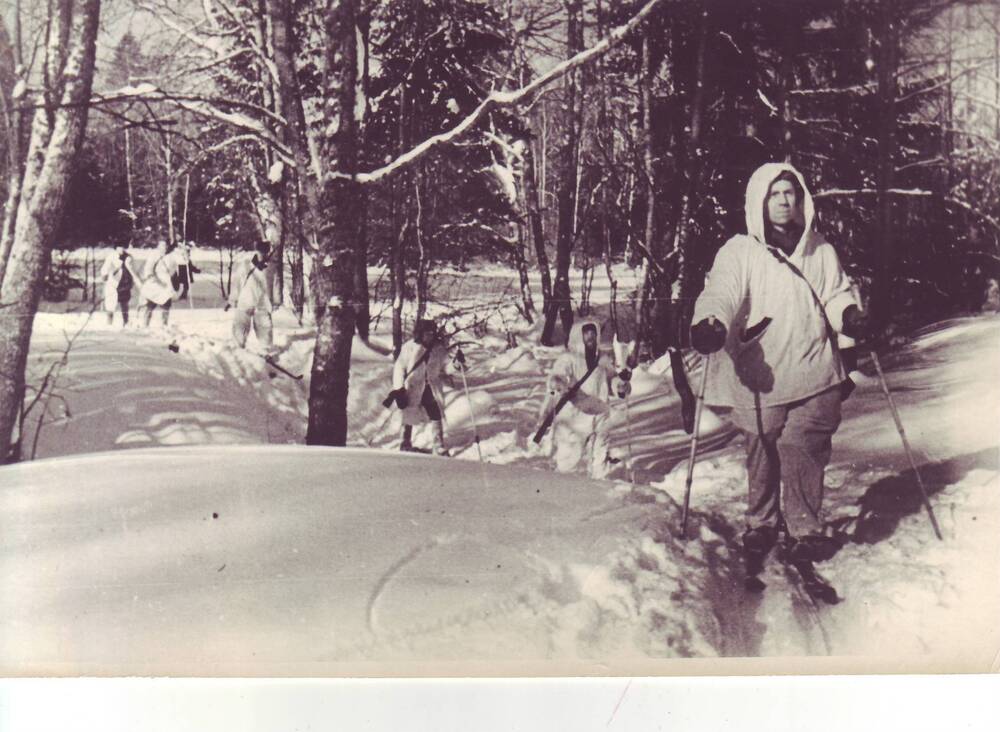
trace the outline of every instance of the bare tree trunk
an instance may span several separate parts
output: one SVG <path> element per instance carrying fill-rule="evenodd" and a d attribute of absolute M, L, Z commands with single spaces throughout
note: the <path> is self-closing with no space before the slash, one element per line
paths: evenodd
<path fill-rule="evenodd" d="M 579 307 L 579 314 L 588 316 L 591 312 L 590 298 L 592 290 L 595 273 L 595 268 L 592 260 L 588 253 L 583 253 L 581 257 L 582 261 L 580 265 L 581 275 L 581 297 Z"/>
<path fill-rule="evenodd" d="M 543 300 L 543 312 L 551 307 L 552 293 L 552 285 L 550 268 L 541 213 L 541 205 L 536 172 L 536 163 L 533 151 L 533 144 L 532 140 L 526 140 L 524 169 L 525 181 L 525 207 L 534 246 L 535 256 L 540 274 Z"/>
<path fill-rule="evenodd" d="M 360 197 L 358 250 L 355 262 L 354 283 L 356 310 L 356 326 L 358 335 L 366 342 L 370 336 L 370 295 L 368 281 L 368 198 L 368 190 L 363 188 L 358 191 Z M 363 6 L 359 6 L 358 20 L 361 60 L 361 77 L 360 82 L 364 97 L 364 105 L 363 120 L 367 122 L 369 110 L 368 106 L 370 74 L 370 20 L 368 12 Z M 363 149 L 367 147 L 367 137 L 362 129 L 358 146 Z"/>
<path fill-rule="evenodd" d="M 516 242 L 513 253 L 516 267 L 518 273 L 523 312 L 525 319 L 529 325 L 534 323 L 533 313 L 535 309 L 531 292 L 527 259 L 525 255 L 525 234 L 523 225 L 519 222 L 516 226 Z"/>
<path fill-rule="evenodd" d="M 778 104 L 781 115 L 781 150 L 783 162 L 792 163 L 792 154 L 793 150 L 792 141 L 793 119 L 791 100 L 791 92 L 794 86 L 793 67 L 792 63 L 796 50 L 794 40 L 785 35 L 779 39 L 779 46 L 781 54 L 779 65 L 779 95 Z M 704 33 L 699 39 L 699 66 L 703 68 L 703 57 Z M 707 14 L 707 7 L 703 12 Z"/>
<path fill-rule="evenodd" d="M 995 5 L 993 17 L 994 59 L 994 96 L 995 118 L 995 129 L 994 136 L 997 141 L 1000 141 L 1000 5 Z"/>
<path fill-rule="evenodd" d="M 403 223 L 396 229 L 397 233 L 393 239 L 390 255 L 390 271 L 392 306 L 392 327 L 394 356 L 398 357 L 404 340 L 403 327 L 403 306 L 405 294 L 405 279 L 406 273 L 403 255 L 405 246 L 405 240 L 409 227 L 409 217 L 404 217 Z"/>
<path fill-rule="evenodd" d="M 658 250 L 655 213 L 657 208 L 657 198 L 652 124 L 653 88 L 653 79 L 655 71 L 653 67 L 651 41 L 647 35 L 642 42 L 642 56 L 639 82 L 643 141 L 643 166 L 646 183 L 646 214 L 644 230 L 646 257 L 655 257 Z M 649 300 L 654 290 L 654 263 L 644 260 L 636 305 L 636 354 L 640 351 L 643 341 L 649 339 L 650 304 Z"/>
<path fill-rule="evenodd" d="M 954 169 L 953 155 L 954 147 L 953 135 L 954 123 L 954 92 L 951 80 L 954 79 L 953 71 L 954 53 L 954 8 L 945 11 L 945 65 L 945 78 L 949 80 L 945 87 L 945 98 L 943 107 L 942 134 L 941 141 L 946 162 L 945 169 L 945 190 L 950 190 L 952 174 Z"/>
<path fill-rule="evenodd" d="M 20 2 L 15 5 L 15 21 L 13 42 L 9 38 L 2 18 L 0 18 L 0 68 L 8 68 L 11 72 L 10 78 L 0 78 L 0 103 L 2 107 L 7 159 L 5 172 L 6 182 L 6 197 L 0 234 L 0 283 L 2 283 L 7 262 L 13 245 L 14 225 L 17 210 L 20 202 L 23 167 L 22 141 L 24 119 L 17 99 L 13 98 L 13 92 L 19 78 L 17 71 L 20 64 Z"/>
<path fill-rule="evenodd" d="M 602 188 L 598 235 L 601 246 L 601 255 L 610 288 L 610 318 L 615 333 L 619 335 L 617 304 L 617 283 L 613 270 L 613 255 L 610 228 L 611 194 L 610 185 Z M 600 98 L 597 127 L 599 143 L 612 167 L 616 165 L 613 131 L 610 124 L 609 106 L 608 102 L 609 94 L 607 78 L 606 60 L 603 56 L 597 63 L 597 75 Z M 601 0 L 596 1 L 596 14 L 598 19 L 597 34 L 599 40 L 603 40 L 606 34 L 605 14 Z"/>
<path fill-rule="evenodd" d="M 190 174 L 185 174 L 185 180 L 183 202 L 182 225 L 182 239 L 186 244 L 187 240 L 187 225 L 189 204 Z"/>
<path fill-rule="evenodd" d="M 83 268 L 83 285 L 81 295 L 81 301 L 85 302 L 92 297 L 96 298 L 96 285 L 93 290 L 93 295 L 91 295 L 91 261 L 93 254 L 92 247 L 89 246 L 85 248 Z M 72 260 L 68 260 L 70 268 L 72 268 Z"/>
<path fill-rule="evenodd" d="M 687 189 L 682 200 L 681 211 L 677 225 L 673 250 L 670 254 L 675 275 L 668 295 L 669 313 L 666 319 L 668 326 L 663 345 L 665 348 L 680 347 L 687 329 L 687 321 L 693 308 L 696 293 L 691 291 L 693 287 L 689 250 L 692 246 L 691 235 L 696 203 L 700 200 L 704 175 L 705 155 L 702 143 L 703 120 L 706 96 L 706 59 L 708 42 L 711 36 L 710 15 L 711 0 L 701 0 L 698 28 L 697 52 L 693 95 L 691 101 L 690 134 L 687 147 L 689 154 L 686 161 Z M 790 128 L 786 128 L 786 134 L 790 136 Z M 786 146 L 791 137 L 786 137 Z"/>
<path fill-rule="evenodd" d="M 325 234 L 321 252 L 314 257 L 313 287 L 318 296 L 317 336 L 310 387 L 307 445 L 346 445 L 348 430 L 347 402 L 349 386 L 351 353 L 356 320 L 357 306 L 354 283 L 363 193 L 360 185 L 354 178 L 325 181 L 323 195 L 324 210 L 336 210 L 342 215 L 338 225 Z M 335 140 L 336 165 L 341 172 L 354 176 L 358 170 L 361 121 L 356 116 L 358 85 L 358 0 L 341 0 L 337 6 L 326 11 L 326 56 L 328 80 L 327 89 L 333 88 L 340 118 Z M 335 263 L 334 267 L 324 266 L 328 259 Z"/>
<path fill-rule="evenodd" d="M 129 207 L 129 214 L 131 233 L 133 240 L 135 235 L 137 219 L 137 214 L 135 208 L 134 188 L 132 168 L 131 134 L 130 129 L 126 127 L 124 132 L 125 140 L 125 154 L 126 176 L 127 191 Z"/>
<path fill-rule="evenodd" d="M 13 246 L 0 291 L 0 373 L 0 460 L 7 459 L 15 442 L 14 431 L 22 405 L 25 391 L 25 368 L 33 324 L 56 229 L 61 218 L 67 185 L 85 131 L 93 75 L 97 31 L 101 5 L 99 0 L 61 0 L 48 28 L 45 105 L 35 112 L 20 201 L 16 211 Z"/>
<path fill-rule="evenodd" d="M 892 271 L 894 255 L 892 216 L 892 203 L 889 191 L 893 185 L 896 115 L 895 107 L 897 94 L 896 78 L 898 62 L 898 23 L 895 0 L 883 0 L 878 9 L 877 32 L 879 51 L 876 67 L 877 75 L 878 147 L 876 175 L 877 205 L 877 225 L 876 240 L 878 248 L 873 304 L 874 316 L 877 323 L 884 326 L 889 322 L 891 303 Z"/>
<path fill-rule="evenodd" d="M 306 301 L 304 263 L 304 236 L 301 222 L 291 214 L 299 210 L 293 178 L 284 183 L 282 190 L 282 248 L 291 278 L 290 299 L 299 324 L 303 322 Z"/>
<path fill-rule="evenodd" d="M 397 358 L 405 339 L 403 319 L 403 309 L 406 298 L 406 267 L 405 254 L 411 219 L 409 207 L 408 174 L 403 172 L 399 181 L 392 184 L 394 236 L 390 255 L 390 269 L 392 289 L 392 321 L 394 353 Z M 402 153 L 409 146 L 409 110 L 408 97 L 405 86 L 400 91 L 399 114 L 397 132 L 398 153 Z"/>
<path fill-rule="evenodd" d="M 356 309 L 356 326 L 358 335 L 366 342 L 370 336 L 370 296 L 368 284 L 368 271 L 367 267 L 368 243 L 367 207 L 368 199 L 367 191 L 362 188 L 358 192 L 360 203 L 360 208 L 358 214 L 358 229 L 357 256 L 355 260 L 354 281 L 354 286 Z"/>
<path fill-rule="evenodd" d="M 418 250 L 418 261 L 416 275 L 416 320 L 425 318 L 429 298 L 428 285 L 428 280 L 430 265 L 430 253 L 425 244 L 422 188 L 423 184 L 423 176 L 419 170 L 414 177 L 414 198 L 416 210 L 414 231 Z"/>
<path fill-rule="evenodd" d="M 582 91 L 580 87 L 581 73 L 574 71 L 566 75 L 564 128 L 560 156 L 558 203 L 558 222 L 556 246 L 555 278 L 550 306 L 546 310 L 541 340 L 544 345 L 554 345 L 556 318 L 561 322 L 564 338 L 568 336 L 573 321 L 572 298 L 569 283 L 569 274 L 572 261 L 572 252 L 575 241 L 575 217 L 577 205 L 577 182 L 579 162 L 579 148 L 582 131 Z M 571 57 L 583 49 L 583 13 L 582 0 L 567 0 L 567 56 Z"/>
<path fill-rule="evenodd" d="M 166 181 L 165 182 L 166 203 L 167 225 L 167 241 L 173 247 L 176 243 L 174 207 L 174 181 L 172 159 L 172 150 L 168 145 L 164 144 L 165 170 Z"/>

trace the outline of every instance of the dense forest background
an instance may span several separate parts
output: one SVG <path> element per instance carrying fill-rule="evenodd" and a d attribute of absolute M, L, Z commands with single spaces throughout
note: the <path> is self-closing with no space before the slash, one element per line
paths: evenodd
<path fill-rule="evenodd" d="M 685 345 L 690 305 L 719 246 L 743 227 L 743 193 L 749 173 L 764 161 L 787 160 L 803 171 L 817 200 L 818 226 L 836 246 L 881 324 L 897 331 L 983 305 L 1000 260 L 1000 3 L 968 0 L 436 0 L 109 0 L 99 10 L 93 90 L 86 101 L 87 129 L 65 186 L 64 210 L 49 245 L 61 249 L 122 243 L 145 248 L 160 238 L 234 249 L 267 240 L 283 262 L 275 277 L 278 296 L 318 324 L 327 364 L 342 363 L 349 334 L 367 335 L 373 295 L 392 303 L 396 347 L 404 336 L 404 308 L 425 312 L 434 269 L 499 261 L 519 272 L 521 317 L 543 323 L 543 342 L 556 343 L 575 313 L 587 312 L 594 277 L 610 277 L 619 328 L 632 331 L 650 357 Z M 0 11 L 0 95 L 5 135 L 0 146 L 0 196 L 7 200 L 0 260 L 5 263 L 14 241 L 12 220 L 33 143 L 29 111 L 57 109 L 49 93 L 51 58 L 65 58 L 71 31 L 53 38 L 53 19 L 100 3 L 2 1 Z M 640 287 L 618 293 L 612 265 L 624 262 L 640 270 Z M 385 285 L 369 293 L 369 267 L 385 268 Z M 312 398 L 345 400 L 346 382 Z M 571 291 L 570 272 L 582 271 L 582 287 Z"/>

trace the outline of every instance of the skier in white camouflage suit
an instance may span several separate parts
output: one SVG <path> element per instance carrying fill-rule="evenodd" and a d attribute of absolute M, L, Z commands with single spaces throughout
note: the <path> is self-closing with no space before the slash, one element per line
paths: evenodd
<path fill-rule="evenodd" d="M 105 278 L 104 295 L 104 304 L 107 315 L 108 326 L 112 324 L 115 310 L 120 309 L 122 316 L 122 327 L 127 327 L 129 320 L 129 307 L 133 286 L 141 282 L 134 266 L 134 262 L 126 247 L 119 245 L 110 252 L 104 262 L 100 274 Z"/>
<path fill-rule="evenodd" d="M 172 302 L 177 293 L 174 281 L 177 271 L 177 267 L 173 251 L 168 245 L 166 241 L 161 239 L 153 253 L 147 260 L 143 272 L 143 280 L 140 290 L 140 294 L 144 301 L 144 326 L 148 327 L 151 322 L 153 312 L 158 306 L 161 310 L 161 320 L 163 327 L 167 327 Z"/>
<path fill-rule="evenodd" d="M 270 350 L 273 344 L 272 302 L 267 277 L 269 246 L 264 242 L 259 242 L 251 256 L 240 263 L 235 272 L 227 306 L 233 308 L 232 334 L 235 342 L 241 348 L 245 348 L 251 325 L 259 345 L 266 351 Z"/>
<path fill-rule="evenodd" d="M 392 397 L 402 412 L 403 428 L 400 450 L 413 451 L 412 434 L 414 426 L 430 422 L 434 425 L 433 450 L 435 454 L 445 456 L 449 454 L 444 444 L 443 408 L 444 402 L 442 384 L 443 371 L 447 360 L 447 345 L 434 320 L 416 320 L 412 340 L 403 344 L 394 365 Z"/>
<path fill-rule="evenodd" d="M 555 361 L 546 384 L 547 396 L 539 413 L 539 421 L 543 420 L 564 394 L 583 379 L 576 394 L 561 408 L 552 424 L 552 442 L 554 446 L 556 467 L 560 471 L 570 471 L 584 464 L 591 478 L 604 479 L 609 473 L 613 462 L 609 454 L 610 400 L 612 393 L 623 399 L 631 392 L 628 371 L 616 372 L 613 356 L 600 351 L 601 322 L 590 317 L 574 324 L 568 337 L 566 349 Z"/>
<path fill-rule="evenodd" d="M 849 382 L 837 345 L 838 334 L 861 339 L 869 328 L 833 246 L 813 229 L 814 204 L 802 177 L 791 165 L 770 162 L 757 170 L 748 182 L 745 205 L 747 234 L 734 236 L 719 251 L 694 310 L 691 342 L 696 351 L 711 355 L 705 403 L 745 432 L 749 489 L 744 549 L 750 576 L 760 569 L 783 527 L 788 531 L 781 551 L 794 562 L 811 562 L 830 558 L 839 544 L 825 535 L 821 515 L 824 470 L 830 458 L 832 437 L 841 421 L 841 396 Z"/>

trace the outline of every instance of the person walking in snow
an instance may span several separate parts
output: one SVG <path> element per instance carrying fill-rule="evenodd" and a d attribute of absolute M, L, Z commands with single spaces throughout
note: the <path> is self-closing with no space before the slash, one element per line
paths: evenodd
<path fill-rule="evenodd" d="M 237 268 L 226 309 L 233 308 L 232 335 L 239 348 L 244 348 L 251 326 L 259 344 L 266 349 L 271 349 L 273 341 L 272 305 L 266 272 L 270 255 L 268 244 L 260 241 L 251 257 L 242 261 Z"/>
<path fill-rule="evenodd" d="M 195 266 L 191 260 L 191 252 L 192 242 L 181 242 L 177 247 L 175 251 L 175 255 L 177 262 L 177 275 L 176 279 L 179 284 L 179 291 L 178 300 L 186 300 L 189 295 L 189 289 L 194 280 L 194 274 L 199 273 L 200 269 Z"/>
<path fill-rule="evenodd" d="M 749 580 L 758 573 L 783 528 L 786 535 L 780 551 L 793 562 L 812 562 L 830 558 L 840 545 L 825 534 L 821 514 L 824 472 L 831 455 L 831 439 L 841 420 L 841 396 L 847 377 L 837 345 L 838 333 L 857 339 L 867 335 L 868 326 L 833 246 L 813 228 L 814 204 L 803 177 L 794 167 L 781 163 L 767 163 L 752 174 L 745 194 L 746 233 L 731 237 L 718 252 L 694 309 L 691 343 L 696 350 L 709 357 L 705 405 L 732 421 L 746 436 L 748 499 L 743 545 Z"/>
<path fill-rule="evenodd" d="M 404 451 L 413 451 L 412 438 L 413 426 L 429 422 L 434 425 L 433 451 L 441 456 L 449 454 L 444 444 L 442 375 L 447 359 L 447 347 L 433 320 L 416 320 L 412 340 L 404 343 L 394 364 L 392 397 L 402 412 L 403 425 L 400 449 Z"/>
<path fill-rule="evenodd" d="M 104 306 L 107 313 L 108 326 L 112 324 L 115 310 L 120 308 L 122 316 L 122 327 L 127 326 L 129 321 L 129 308 L 132 292 L 133 284 L 141 281 L 135 270 L 133 259 L 124 246 L 117 246 L 109 253 L 102 266 L 101 273 L 105 280 L 104 287 Z"/>
<path fill-rule="evenodd" d="M 148 327 L 151 322 L 152 314 L 156 307 L 161 307 L 162 324 L 165 328 L 168 322 L 171 305 L 176 293 L 174 283 L 177 272 L 177 265 L 172 250 L 168 246 L 166 241 L 161 239 L 158 243 L 153 255 L 147 260 L 143 272 L 143 282 L 140 288 L 140 294 L 144 300 L 144 326 Z"/>
<path fill-rule="evenodd" d="M 600 479 L 607 477 L 612 463 L 609 453 L 610 413 L 610 399 L 613 392 L 624 400 L 631 391 L 629 370 L 617 372 L 612 359 L 608 354 L 602 354 L 599 346 L 601 325 L 596 319 L 583 319 L 572 325 L 565 350 L 554 362 L 546 384 L 547 396 L 542 405 L 538 421 L 543 420 L 559 403 L 565 395 L 572 394 L 554 417 L 552 432 L 556 466 L 559 471 L 570 471 L 584 463 L 591 478 Z"/>

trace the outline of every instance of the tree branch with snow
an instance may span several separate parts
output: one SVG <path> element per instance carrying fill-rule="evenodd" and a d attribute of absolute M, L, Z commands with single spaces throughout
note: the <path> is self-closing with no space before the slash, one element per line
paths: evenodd
<path fill-rule="evenodd" d="M 439 146 L 455 141 L 470 131 L 490 112 L 497 109 L 514 107 L 532 98 L 533 94 L 572 71 L 588 64 L 619 44 L 640 26 L 664 0 L 649 0 L 630 20 L 610 31 L 606 37 L 591 47 L 558 64 L 546 73 L 521 88 L 510 91 L 493 91 L 465 118 L 450 130 L 432 136 L 384 166 L 366 173 L 360 173 L 354 176 L 336 171 L 328 175 L 333 178 L 348 178 L 360 183 L 370 183 L 377 182 L 415 163 Z"/>

